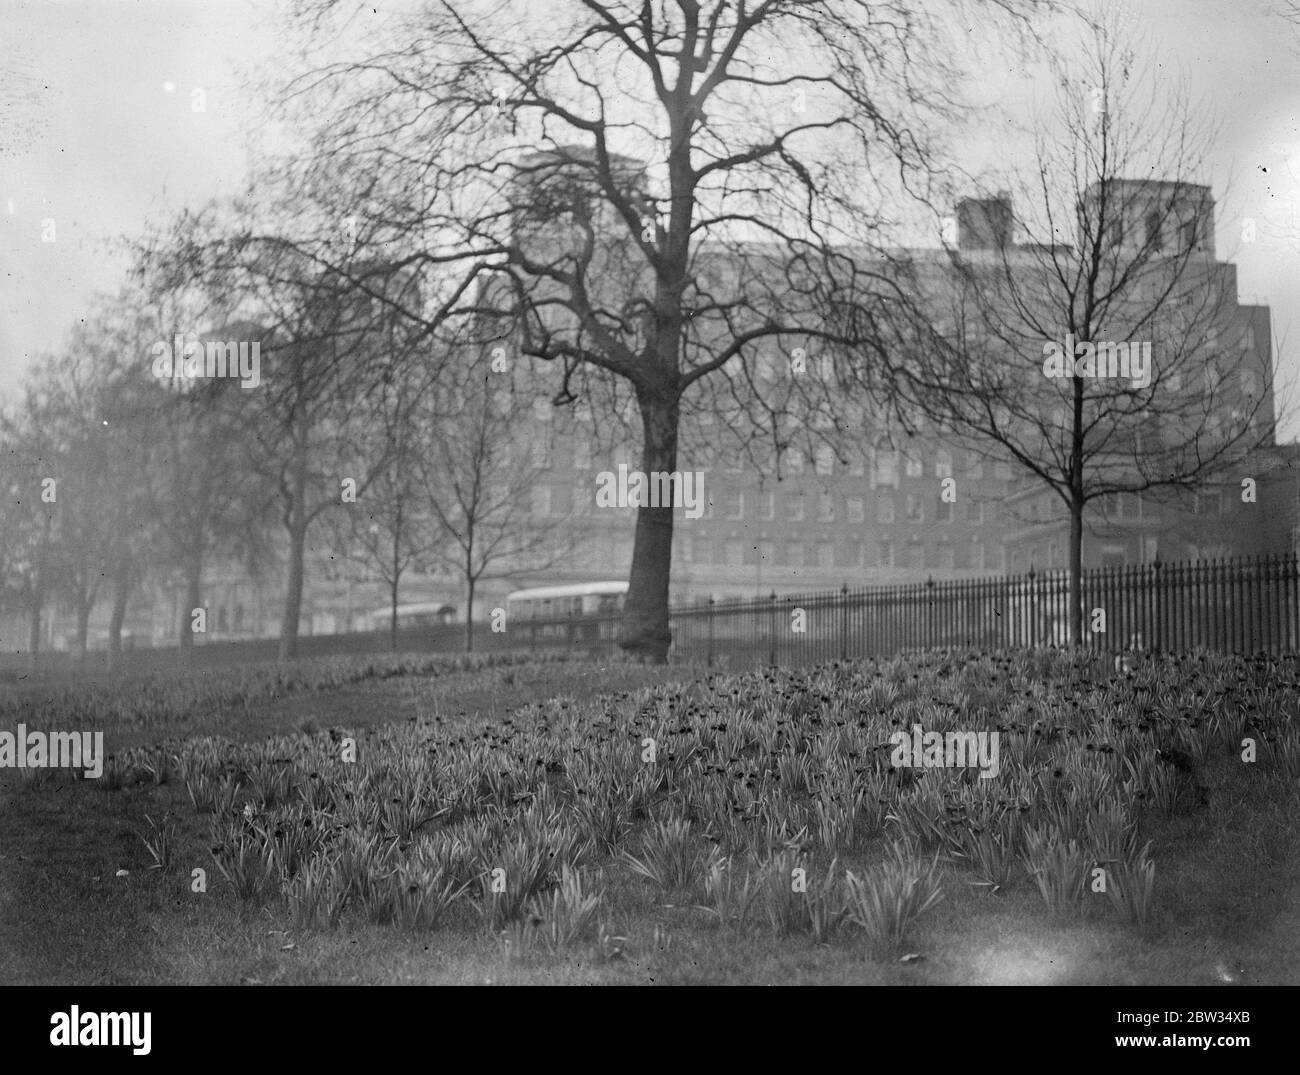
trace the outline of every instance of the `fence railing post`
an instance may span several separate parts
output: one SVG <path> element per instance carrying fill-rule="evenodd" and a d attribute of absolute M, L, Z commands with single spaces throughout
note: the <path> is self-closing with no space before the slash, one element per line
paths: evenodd
<path fill-rule="evenodd" d="M 846 582 L 842 584 L 841 595 L 841 639 L 840 656 L 841 660 L 847 660 L 848 642 L 848 589 Z"/>
<path fill-rule="evenodd" d="M 714 660 L 714 599 L 711 594 L 708 599 L 708 609 L 707 618 L 708 636 L 707 667 L 712 667 Z"/>
<path fill-rule="evenodd" d="M 769 662 L 772 666 L 776 664 L 777 630 L 777 596 L 773 590 L 770 596 L 769 624 L 770 628 L 770 643 Z"/>

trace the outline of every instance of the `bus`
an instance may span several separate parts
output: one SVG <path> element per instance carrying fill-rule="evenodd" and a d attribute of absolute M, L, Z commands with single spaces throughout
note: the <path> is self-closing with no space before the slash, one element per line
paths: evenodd
<path fill-rule="evenodd" d="M 605 581 L 590 583 L 532 588 L 515 591 L 506 596 L 507 624 L 517 628 L 527 624 L 527 637 L 532 641 L 592 642 L 613 638 L 617 625 L 617 617 L 624 607 L 628 586 L 627 581 Z"/>
<path fill-rule="evenodd" d="M 440 601 L 427 603 L 399 604 L 396 609 L 399 629 L 442 625 L 455 622 L 455 607 Z M 367 618 L 372 630 L 387 629 L 390 625 L 393 611 L 391 606 L 370 612 Z"/>

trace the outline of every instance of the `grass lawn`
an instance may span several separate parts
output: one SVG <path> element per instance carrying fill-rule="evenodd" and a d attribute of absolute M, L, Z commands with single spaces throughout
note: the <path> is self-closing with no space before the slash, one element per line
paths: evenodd
<path fill-rule="evenodd" d="M 28 683 L 0 698 L 0 727 L 102 728 L 113 760 L 100 780 L 73 779 L 67 771 L 0 772 L 0 983 L 457 983 L 1268 984 L 1300 982 L 1300 729 L 1296 727 L 1297 661 L 1211 657 L 1153 659 L 1126 676 L 1099 660 L 1058 655 L 924 654 L 895 660 L 723 675 L 690 668 L 568 663 L 497 664 L 470 671 L 393 660 L 325 662 L 288 680 L 264 669 L 171 684 L 96 683 L 57 692 Z M 889 734 L 910 727 L 998 732 L 1001 768 L 995 780 L 956 768 L 903 769 L 890 763 Z M 170 833 L 160 869 L 144 843 L 157 824 Z M 192 892 L 193 869 L 206 870 L 206 892 Z M 1256 760 L 1242 761 L 1242 740 L 1255 741 Z"/>

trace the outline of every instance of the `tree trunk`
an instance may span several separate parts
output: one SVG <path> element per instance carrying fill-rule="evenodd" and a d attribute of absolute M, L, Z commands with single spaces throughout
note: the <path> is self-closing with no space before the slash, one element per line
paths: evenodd
<path fill-rule="evenodd" d="M 629 655 L 648 663 L 666 663 L 671 640 L 668 607 L 674 517 L 672 504 L 653 507 L 644 504 L 638 507 L 629 587 L 618 644 Z M 670 473 L 676 469 L 679 408 L 676 395 L 639 393 L 643 425 L 644 444 L 642 468 L 647 478 L 656 472 Z M 704 496 L 707 492 L 697 484 L 697 495 Z"/>
<path fill-rule="evenodd" d="M 390 586 L 391 601 L 390 632 L 390 646 L 391 652 L 396 653 L 398 649 L 398 599 L 399 583 L 395 577 Z"/>
<path fill-rule="evenodd" d="M 1082 592 L 1082 565 L 1081 550 L 1083 527 L 1082 517 L 1083 505 L 1076 500 L 1071 505 L 1070 528 L 1069 590 L 1070 614 L 1070 644 L 1075 647 L 1081 646 L 1085 641 L 1084 628 L 1084 614 Z"/>
<path fill-rule="evenodd" d="M 94 602 L 82 600 L 78 605 L 76 616 L 75 660 L 78 667 L 84 669 L 86 665 L 88 656 L 88 623 Z"/>
<path fill-rule="evenodd" d="M 402 529 L 402 509 L 399 501 L 393 528 L 393 537 L 391 571 L 391 612 L 390 633 L 391 651 L 396 654 L 398 647 L 398 605 L 401 570 L 400 541 Z"/>
<path fill-rule="evenodd" d="M 131 587 L 130 582 L 125 573 L 120 573 L 114 583 L 114 595 L 109 626 L 108 671 L 113 672 L 120 670 L 122 661 L 122 643 L 121 636 Z"/>
<path fill-rule="evenodd" d="M 306 461 L 300 453 L 294 467 L 291 511 L 289 520 L 290 556 L 279 651 L 279 661 L 291 661 L 298 655 L 298 640 L 304 577 L 304 551 L 307 526 L 306 497 Z"/>
<path fill-rule="evenodd" d="M 186 665 L 191 662 L 194 643 L 192 624 L 193 610 L 201 605 L 201 583 L 203 562 L 201 553 L 195 553 L 189 557 L 186 564 L 185 587 L 185 600 L 180 625 L 179 640 L 181 663 Z"/>
<path fill-rule="evenodd" d="M 473 653 L 474 633 L 474 623 L 473 618 L 474 600 L 476 585 L 476 578 L 470 573 L 467 577 L 466 602 L 466 632 L 465 653 Z"/>
<path fill-rule="evenodd" d="M 1078 648 L 1086 642 L 1082 591 L 1082 557 L 1083 511 L 1086 503 L 1084 485 L 1083 458 L 1084 444 L 1083 419 L 1084 381 L 1076 375 L 1072 380 L 1072 405 L 1070 483 L 1070 596 L 1071 647 Z M 1085 325 L 1080 327 L 1076 339 L 1092 339 Z"/>
<path fill-rule="evenodd" d="M 33 593 L 29 607 L 30 618 L 29 623 L 29 653 L 28 664 L 30 673 L 34 674 L 38 671 L 42 629 L 42 616 L 44 600 L 44 594 L 38 589 Z"/>

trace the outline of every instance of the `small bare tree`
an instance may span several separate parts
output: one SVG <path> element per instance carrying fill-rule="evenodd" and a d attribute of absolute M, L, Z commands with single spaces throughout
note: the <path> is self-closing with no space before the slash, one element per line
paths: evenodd
<path fill-rule="evenodd" d="M 437 528 L 429 518 L 421 476 L 426 433 L 419 424 L 418 404 L 426 387 L 420 383 L 422 371 L 407 367 L 393 371 L 379 386 L 377 406 L 371 410 L 376 426 L 382 429 L 381 455 L 385 462 L 356 503 L 331 517 L 336 547 L 344 558 L 371 578 L 377 577 L 388 591 L 390 648 L 395 653 L 398 646 L 399 600 L 401 581 L 416 563 L 425 560 L 434 549 Z"/>
<path fill-rule="evenodd" d="M 33 673 L 37 670 L 42 637 L 42 616 L 52 589 L 53 554 L 52 537 L 54 517 L 52 504 L 42 498 L 42 475 L 49 470 L 52 462 L 49 444 L 39 419 L 41 408 L 30 386 L 21 405 L 11 412 L 0 414 L 0 496 L 4 497 L 0 521 L 0 602 L 9 607 L 17 606 L 25 612 L 28 622 L 28 667 Z"/>
<path fill-rule="evenodd" d="M 1115 494 L 1189 491 L 1273 438 L 1273 371 L 1268 359 L 1268 332 L 1237 307 L 1234 267 L 1214 260 L 1210 190 L 1193 182 L 1213 136 L 1184 95 L 1153 90 L 1132 74 L 1133 57 L 1114 22 L 1093 26 L 1083 58 L 1058 65 L 1061 89 L 1055 121 L 1039 131 L 1034 173 L 1015 202 L 1008 196 L 968 204 L 959 225 L 979 249 L 949 249 L 950 257 L 909 266 L 908 279 L 929 309 L 899 370 L 897 405 L 904 425 L 925 414 L 959 441 L 1018 464 L 1022 472 L 1057 495 L 1069 517 L 1070 637 L 1083 640 L 1082 543 L 1088 505 Z M 1264 329 L 1261 347 L 1249 347 L 1255 329 Z M 1014 243 L 1016 233 L 1043 241 Z"/>
<path fill-rule="evenodd" d="M 420 422 L 427 438 L 418 471 L 424 509 L 438 529 L 431 543 L 437 557 L 463 580 L 465 591 L 465 651 L 473 650 L 475 594 L 484 577 L 508 577 L 526 571 L 541 571 L 573 556 L 574 540 L 565 512 L 552 503 L 544 480 L 547 468 L 541 457 L 549 448 L 550 431 L 547 423 L 525 424 L 534 401 L 522 402 L 510 378 L 491 371 L 490 360 L 468 358 L 445 368 Z"/>

